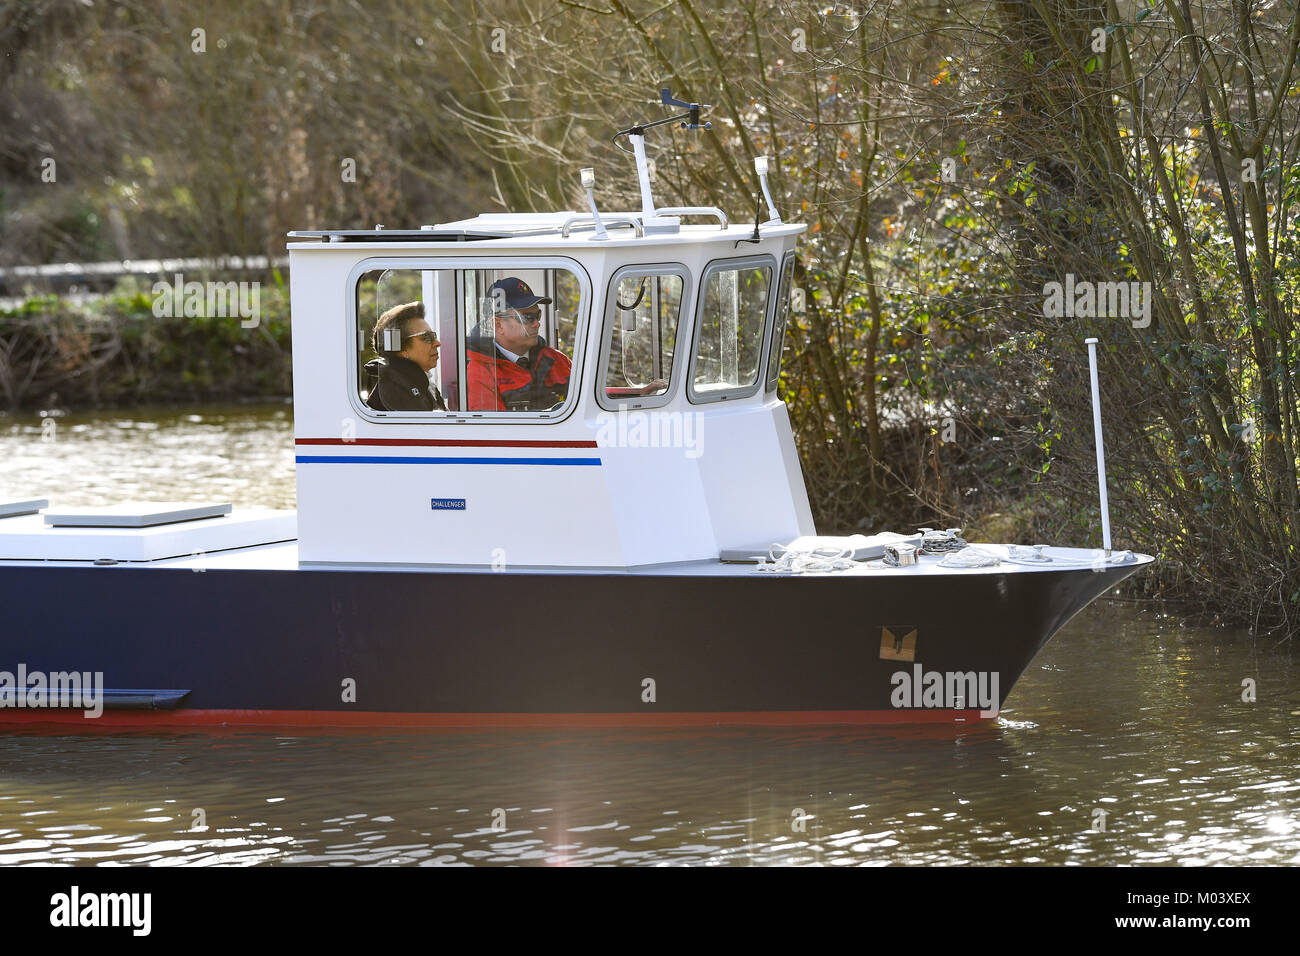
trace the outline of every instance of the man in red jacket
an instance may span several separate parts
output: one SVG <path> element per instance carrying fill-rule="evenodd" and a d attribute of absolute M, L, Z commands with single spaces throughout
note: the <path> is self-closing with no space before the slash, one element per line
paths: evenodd
<path fill-rule="evenodd" d="M 493 306 L 494 337 L 482 334 L 483 320 L 467 338 L 467 401 L 469 410 L 525 411 L 550 409 L 566 400 L 572 367 L 570 359 L 561 352 L 548 346 L 540 334 L 541 305 L 553 303 L 551 299 L 534 295 L 526 283 L 514 276 L 496 281 L 490 290 Z"/>

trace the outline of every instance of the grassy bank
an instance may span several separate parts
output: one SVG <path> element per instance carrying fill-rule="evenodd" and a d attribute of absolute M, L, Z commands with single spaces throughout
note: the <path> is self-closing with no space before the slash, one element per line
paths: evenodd
<path fill-rule="evenodd" d="M 286 396 L 292 392 L 290 317 L 287 287 L 275 282 L 263 284 L 257 325 L 246 328 L 238 317 L 160 317 L 153 315 L 153 298 L 147 284 L 130 284 L 103 298 L 80 302 L 54 296 L 32 297 L 15 308 L 0 311 L 0 406 L 12 411 L 79 408 L 150 403 L 218 401 Z"/>

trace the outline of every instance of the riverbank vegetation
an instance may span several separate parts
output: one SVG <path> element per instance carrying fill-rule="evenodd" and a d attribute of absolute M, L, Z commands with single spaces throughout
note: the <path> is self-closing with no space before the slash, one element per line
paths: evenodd
<path fill-rule="evenodd" d="M 5 142 L 2 255 L 7 262 L 133 254 L 280 253 L 285 229 L 444 221 L 480 210 L 581 208 L 577 168 L 596 166 L 598 199 L 607 210 L 638 206 L 630 158 L 608 144 L 612 131 L 663 115 L 654 90 L 712 103 L 710 132 L 652 131 L 659 201 L 720 206 L 739 219 L 756 209 L 753 155 L 773 156 L 776 203 L 787 219 L 807 222 L 782 379 L 819 524 L 826 530 L 965 524 L 985 538 L 1099 541 L 1085 338 L 1098 337 L 1115 542 L 1159 555 L 1161 564 L 1138 585 L 1219 617 L 1292 634 L 1300 627 L 1300 331 L 1295 318 L 1300 84 L 1296 9 L 1262 0 L 977 0 L 829 5 L 802 0 L 477 2 L 466 5 L 390 0 L 367 6 L 365 17 L 304 4 L 234 1 L 198 21 L 185 3 L 124 3 L 108 8 L 29 0 L 1 39 L 28 52 L 5 61 L 3 103 L 21 135 Z M 60 158 L 63 193 L 40 181 L 42 155 Z M 208 53 L 190 52 L 201 27 Z"/>
<path fill-rule="evenodd" d="M 79 303 L 53 295 L 31 298 L 12 309 L 0 310 L 0 408 L 38 410 L 162 403 L 263 399 L 289 395 L 292 390 L 288 290 L 273 283 L 261 293 L 261 310 L 255 322 L 237 317 L 155 316 L 150 288 L 127 283 L 112 294 Z"/>

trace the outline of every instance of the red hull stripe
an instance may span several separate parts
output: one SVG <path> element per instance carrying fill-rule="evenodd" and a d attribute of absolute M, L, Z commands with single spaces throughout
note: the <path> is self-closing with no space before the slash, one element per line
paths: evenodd
<path fill-rule="evenodd" d="M 866 725 L 924 723 L 970 724 L 981 721 L 979 710 L 916 709 L 880 710 L 717 712 L 637 713 L 416 713 L 337 711 L 198 709 L 105 711 L 99 718 L 87 718 L 80 710 L 18 710 L 0 708 L 0 725 L 75 725 L 81 729 L 139 727 L 247 726 L 254 727 L 437 727 L 520 728 L 764 726 Z"/>
<path fill-rule="evenodd" d="M 336 446 L 340 445 L 412 447 L 422 446 L 431 447 L 511 447 L 534 448 L 598 448 L 597 442 L 593 440 L 483 440 L 461 439 L 357 439 L 346 441 L 340 438 L 318 438 L 316 439 L 295 439 L 295 445 L 321 445 Z"/>

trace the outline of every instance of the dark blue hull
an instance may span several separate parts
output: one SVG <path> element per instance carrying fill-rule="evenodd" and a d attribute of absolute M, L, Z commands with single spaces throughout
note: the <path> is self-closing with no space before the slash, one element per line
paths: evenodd
<path fill-rule="evenodd" d="M 1131 565 L 1104 569 L 912 576 L 772 576 L 750 572 L 721 575 L 455 572 L 315 569 L 290 571 L 12 565 L 0 567 L 0 670 L 102 672 L 108 698 L 101 724 L 389 725 L 502 723 L 506 724 L 861 723 L 974 718 L 976 701 L 936 707 L 897 693 L 899 671 L 996 673 L 998 708 L 1041 646 L 1075 613 L 1137 569 Z M 9 707 L 0 708 L 0 722 L 95 721 L 79 711 Z"/>

